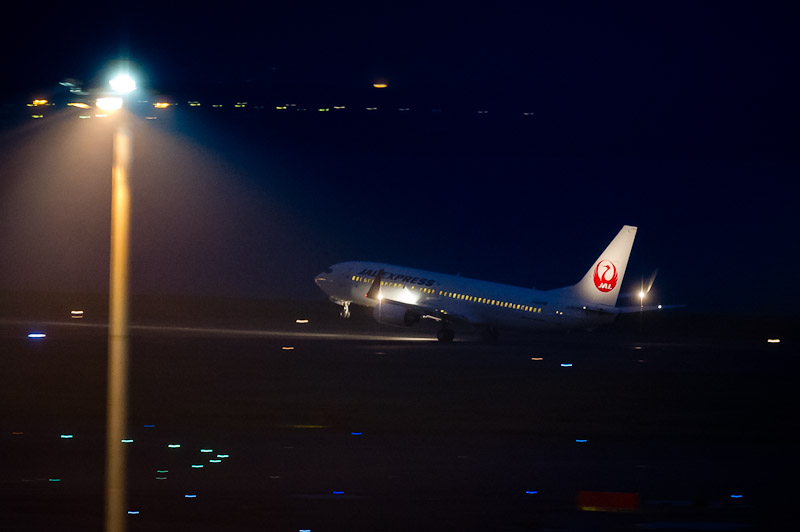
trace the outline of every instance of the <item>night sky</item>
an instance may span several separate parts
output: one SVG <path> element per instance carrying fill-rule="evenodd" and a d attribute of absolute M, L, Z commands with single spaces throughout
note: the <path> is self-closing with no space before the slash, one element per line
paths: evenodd
<path fill-rule="evenodd" d="M 797 315 L 798 287 L 798 127 L 796 13 L 785 4 L 613 3 L 463 3 L 435 7 L 399 2 L 348 6 L 309 3 L 124 8 L 107 15 L 88 5 L 18 10 L 5 23 L 21 30 L 3 33 L 0 150 L 0 290 L 104 291 L 107 283 L 111 126 L 99 120 L 79 120 L 57 107 L 41 120 L 25 119 L 25 103 L 38 96 L 66 102 L 65 77 L 97 85 L 108 63 L 122 56 L 134 61 L 144 76 L 140 98 L 167 97 L 180 104 L 147 121 L 157 112 L 141 104 L 134 125 L 133 293 L 270 298 L 321 298 L 311 278 L 332 263 L 347 260 L 376 260 L 547 290 L 576 282 L 624 223 L 640 227 L 625 282 L 632 289 L 659 267 L 653 296 L 663 303 L 682 303 L 697 311 Z M 309 110 L 277 112 L 274 106 L 292 102 Z M 347 103 L 347 110 L 320 114 L 316 109 Z M 235 101 L 249 101 L 246 110 L 231 109 Z M 210 103 L 223 101 L 228 107 L 215 113 Z M 388 81 L 387 90 L 371 87 L 377 79 Z M 201 101 L 201 108 L 188 108 L 187 100 Z"/>

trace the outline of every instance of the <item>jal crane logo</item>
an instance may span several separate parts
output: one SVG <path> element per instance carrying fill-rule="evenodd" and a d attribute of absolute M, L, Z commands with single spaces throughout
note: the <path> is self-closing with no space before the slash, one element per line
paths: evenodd
<path fill-rule="evenodd" d="M 601 260 L 596 266 L 594 271 L 593 280 L 596 288 L 602 292 L 608 292 L 612 290 L 616 287 L 618 279 L 618 274 L 617 269 L 613 262 L 606 260 Z"/>

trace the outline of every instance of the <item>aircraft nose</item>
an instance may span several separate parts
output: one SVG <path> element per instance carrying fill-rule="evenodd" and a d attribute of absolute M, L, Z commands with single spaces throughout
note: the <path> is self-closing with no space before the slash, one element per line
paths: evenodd
<path fill-rule="evenodd" d="M 332 281 L 331 275 L 333 270 L 330 268 L 329 269 L 316 275 L 314 281 L 317 286 L 321 288 L 326 284 Z"/>

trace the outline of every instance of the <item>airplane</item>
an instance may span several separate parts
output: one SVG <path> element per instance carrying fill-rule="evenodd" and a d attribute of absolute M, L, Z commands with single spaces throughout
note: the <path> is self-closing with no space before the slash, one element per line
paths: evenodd
<path fill-rule="evenodd" d="M 499 330 L 591 329 L 611 322 L 621 313 L 668 308 L 660 306 L 615 307 L 636 233 L 637 227 L 625 225 L 577 284 L 545 291 L 489 282 L 382 263 L 354 261 L 337 263 L 315 277 L 315 283 L 335 303 L 342 306 L 341 317 L 349 318 L 351 304 L 373 307 L 374 318 L 380 323 L 408 328 L 424 319 L 439 321 L 437 338 L 441 343 L 454 340 L 453 323 L 462 322 L 483 328 L 483 339 L 492 343 L 499 338 Z"/>

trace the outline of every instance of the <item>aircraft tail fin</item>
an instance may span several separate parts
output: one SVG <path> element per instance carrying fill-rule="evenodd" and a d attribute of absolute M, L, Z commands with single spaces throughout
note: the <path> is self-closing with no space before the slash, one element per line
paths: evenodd
<path fill-rule="evenodd" d="M 575 296 L 587 303 L 614 307 L 618 297 L 636 233 L 638 227 L 625 225 L 597 259 L 579 283 L 571 287 Z"/>

